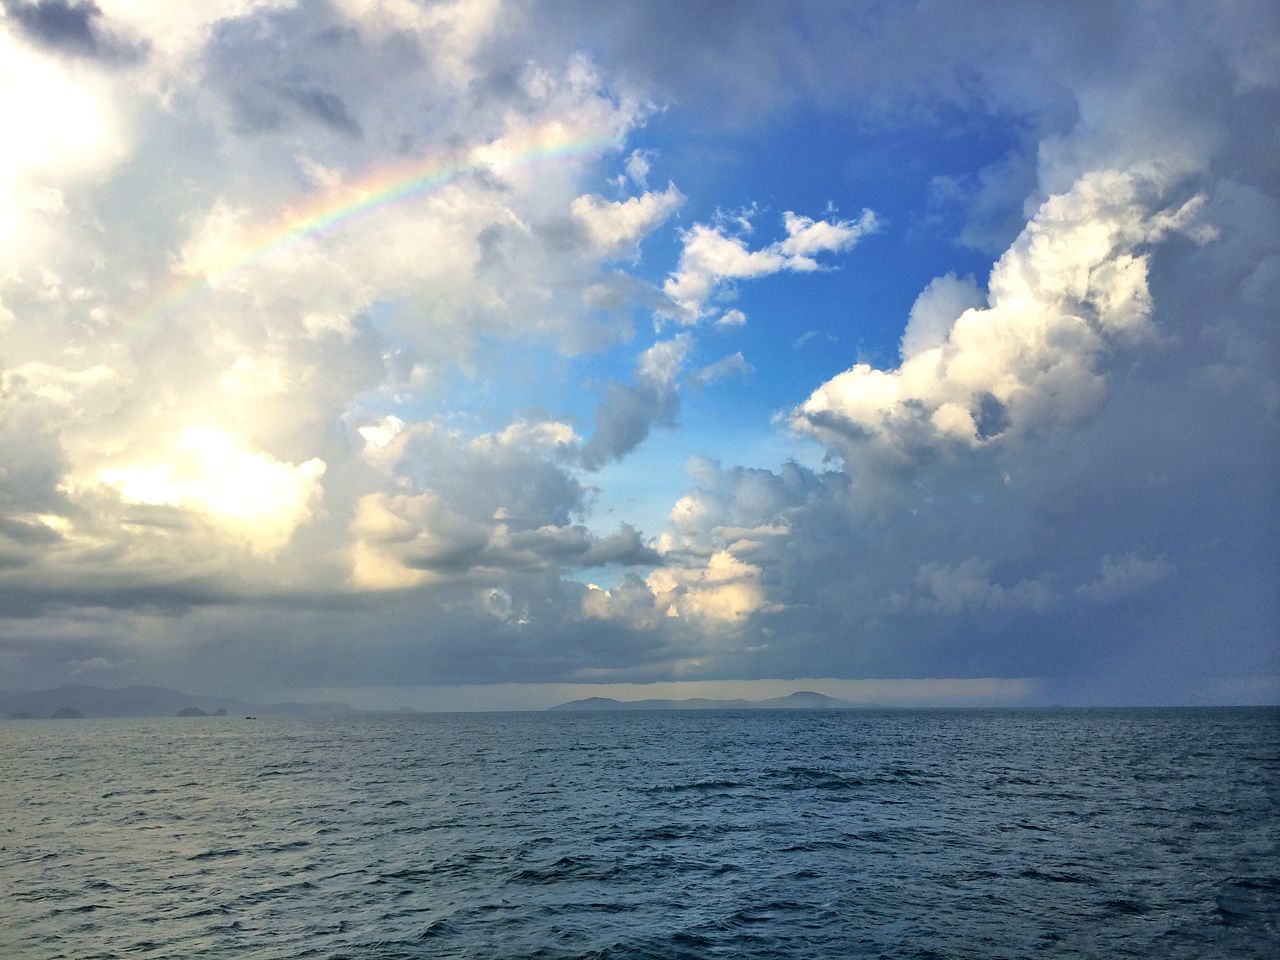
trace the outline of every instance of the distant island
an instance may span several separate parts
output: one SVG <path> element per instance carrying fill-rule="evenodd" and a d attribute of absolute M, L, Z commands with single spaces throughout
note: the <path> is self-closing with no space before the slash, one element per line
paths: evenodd
<path fill-rule="evenodd" d="M 570 701 L 548 708 L 554 711 L 595 711 L 662 710 L 724 710 L 728 709 L 761 710 L 791 709 L 796 710 L 865 708 L 873 705 L 853 703 L 810 691 L 798 691 L 786 696 L 755 701 L 742 699 L 721 700 L 704 698 L 694 698 L 678 700 L 662 699 L 649 699 L 633 701 L 620 701 L 612 698 L 594 697 Z"/>
<path fill-rule="evenodd" d="M 348 704 L 337 702 L 302 703 L 286 702 L 263 704 L 229 698 L 199 695 L 157 686 L 133 686 L 121 688 L 105 688 L 82 684 L 69 684 L 54 689 L 27 691 L 0 690 L 0 716 L 16 720 L 49 717 L 57 719 L 151 717 L 225 717 L 229 715 L 284 716 L 304 717 L 350 715 L 358 712 Z"/>

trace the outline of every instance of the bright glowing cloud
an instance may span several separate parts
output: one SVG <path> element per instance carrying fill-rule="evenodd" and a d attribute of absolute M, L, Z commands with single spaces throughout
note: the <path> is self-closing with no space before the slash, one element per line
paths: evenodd
<path fill-rule="evenodd" d="M 298 527 L 312 517 L 318 505 L 326 464 L 316 457 L 298 464 L 279 461 L 263 451 L 244 448 L 229 435 L 215 428 L 194 426 L 185 428 L 160 461 L 105 468 L 100 475 L 101 482 L 117 489 L 126 502 L 177 507 L 207 516 L 236 538 L 244 540 L 256 552 L 272 553 L 284 547 Z"/>
<path fill-rule="evenodd" d="M 742 560 L 727 550 L 721 550 L 708 557 L 703 565 L 685 568 L 667 567 L 654 571 L 646 581 L 654 596 L 656 605 L 672 618 L 691 618 L 709 627 L 730 626 L 742 623 L 749 615 L 767 607 L 768 603 L 761 581 L 762 572 L 760 568 Z"/>

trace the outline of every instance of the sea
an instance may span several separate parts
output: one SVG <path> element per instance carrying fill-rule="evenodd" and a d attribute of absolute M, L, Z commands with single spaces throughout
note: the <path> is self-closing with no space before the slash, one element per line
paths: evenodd
<path fill-rule="evenodd" d="M 330 719 L 219 718 L 0 722 L 0 958 L 28 958 L 377 958 L 628 958 L 1280 958 L 1280 709 L 754 711 L 372 715 Z"/>

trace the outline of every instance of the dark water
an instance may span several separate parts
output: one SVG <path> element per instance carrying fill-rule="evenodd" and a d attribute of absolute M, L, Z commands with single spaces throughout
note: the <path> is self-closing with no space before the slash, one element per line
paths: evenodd
<path fill-rule="evenodd" d="M 1280 713 L 1274 710 L 1176 711 L 720 713 L 434 715 L 337 721 L 241 720 L 50 721 L 0 724 L 0 957 L 362 958 L 1047 957 L 1277 957 L 1280 951 Z"/>

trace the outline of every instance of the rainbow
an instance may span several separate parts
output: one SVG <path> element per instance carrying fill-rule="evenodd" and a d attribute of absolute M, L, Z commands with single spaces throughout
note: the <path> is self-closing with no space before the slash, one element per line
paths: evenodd
<path fill-rule="evenodd" d="M 180 273 L 144 308 L 134 313 L 134 321 L 128 325 L 136 331 L 181 312 L 209 296 L 227 282 L 250 271 L 277 252 L 309 239 L 328 235 L 382 208 L 426 196 L 471 174 L 486 170 L 498 171 L 570 159 L 617 147 L 619 140 L 616 134 L 571 138 L 563 128 L 553 127 L 549 132 L 545 129 L 520 141 L 498 140 L 452 159 L 431 158 L 372 172 L 353 182 L 310 196 L 302 204 L 288 208 L 280 217 L 250 232 L 236 247 L 210 264 L 202 264 L 195 277 Z"/>

